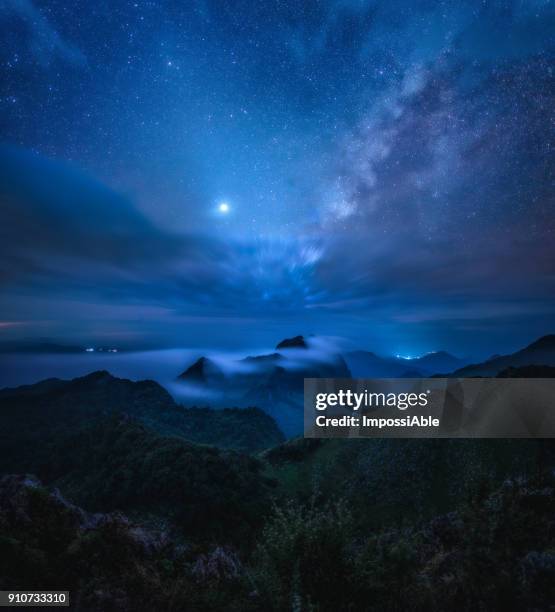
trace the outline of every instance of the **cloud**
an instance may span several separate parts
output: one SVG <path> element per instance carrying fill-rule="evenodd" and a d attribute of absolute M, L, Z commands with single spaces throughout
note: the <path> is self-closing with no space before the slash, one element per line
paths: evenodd
<path fill-rule="evenodd" d="M 15 295 L 54 296 L 73 303 L 74 309 L 80 301 L 84 308 L 93 300 L 98 304 L 150 306 L 164 308 L 180 317 L 194 313 L 206 316 L 234 312 L 246 318 L 254 313 L 301 310 L 310 288 L 312 274 L 318 263 L 321 253 L 316 242 L 306 237 L 295 237 L 278 239 L 262 238 L 253 242 L 223 239 L 200 234 L 178 234 L 159 228 L 139 211 L 131 200 L 111 190 L 69 165 L 51 161 L 19 149 L 3 148 L 0 152 L 0 283 L 3 288 L 4 304 Z"/>
<path fill-rule="evenodd" d="M 30 48 L 37 61 L 43 66 L 47 66 L 56 58 L 75 65 L 82 65 L 86 63 L 86 59 L 81 50 L 71 43 L 65 40 L 51 24 L 42 11 L 30 0 L 0 0 L 0 19 L 16 18 L 25 24 L 30 40 Z"/>
<path fill-rule="evenodd" d="M 85 269 L 88 261 L 97 265 L 116 268 L 131 263 L 153 263 L 168 256 L 176 255 L 178 247 L 176 238 L 163 233 L 135 209 L 130 201 L 69 166 L 50 161 L 21 150 L 5 147 L 0 149 L 0 194 L 2 201 L 0 236 L 4 256 L 2 264 L 2 277 L 46 267 L 54 260 L 75 259 L 81 261 Z M 8 266 L 5 259 L 9 255 L 12 259 L 12 265 Z"/>

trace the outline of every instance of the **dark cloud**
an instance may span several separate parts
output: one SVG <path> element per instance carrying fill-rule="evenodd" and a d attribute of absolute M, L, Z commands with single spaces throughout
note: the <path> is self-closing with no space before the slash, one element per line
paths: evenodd
<path fill-rule="evenodd" d="M 0 239 L 2 246 L 2 277 L 7 278 L 35 270 L 51 268 L 53 261 L 73 260 L 87 266 L 122 268 L 143 265 L 147 267 L 160 261 L 177 257 L 183 247 L 176 237 L 161 231 L 135 209 L 128 199 L 112 191 L 76 170 L 17 149 L 3 148 L 0 152 L 0 197 L 2 201 L 0 231 Z"/>
<path fill-rule="evenodd" d="M 308 243 L 303 248 L 301 240 L 265 240 L 254 244 L 237 241 L 223 241 L 209 236 L 176 234 L 159 228 L 143 215 L 128 198 L 114 192 L 68 165 L 60 164 L 20 150 L 5 148 L 0 151 L 0 241 L 1 247 L 0 278 L 5 290 L 17 288 L 42 294 L 56 294 L 60 298 L 88 300 L 92 295 L 108 303 L 125 302 L 146 304 L 162 304 L 177 312 L 197 307 L 206 313 L 273 311 L 285 308 L 301 308 L 316 255 Z"/>

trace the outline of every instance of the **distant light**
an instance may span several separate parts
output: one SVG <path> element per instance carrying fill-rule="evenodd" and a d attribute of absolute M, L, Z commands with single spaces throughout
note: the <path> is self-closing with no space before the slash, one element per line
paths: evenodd
<path fill-rule="evenodd" d="M 228 203 L 226 202 L 221 202 L 218 206 L 218 211 L 223 214 L 225 214 L 229 213 L 230 209 L 230 207 Z"/>
<path fill-rule="evenodd" d="M 93 348 L 86 348 L 85 351 L 88 352 L 94 352 L 95 349 Z"/>
<path fill-rule="evenodd" d="M 411 360 L 415 358 L 411 356 L 406 356 L 398 354 L 396 354 L 396 358 L 406 360 Z"/>

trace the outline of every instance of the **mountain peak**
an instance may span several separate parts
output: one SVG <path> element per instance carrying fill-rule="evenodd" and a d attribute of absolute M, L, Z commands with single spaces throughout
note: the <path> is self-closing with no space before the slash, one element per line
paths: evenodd
<path fill-rule="evenodd" d="M 96 370 L 75 380 L 86 381 L 90 381 L 111 380 L 115 380 L 115 378 L 109 371 L 105 370 Z"/>
<path fill-rule="evenodd" d="M 209 379 L 218 378 L 223 376 L 223 372 L 213 360 L 203 356 L 198 359 L 182 373 L 177 378 L 182 381 L 186 381 L 194 383 L 207 383 Z"/>
<path fill-rule="evenodd" d="M 301 348 L 305 349 L 309 347 L 308 346 L 303 336 L 302 335 L 298 335 L 292 338 L 282 340 L 276 347 L 276 350 L 288 348 Z"/>
<path fill-rule="evenodd" d="M 204 381 L 205 377 L 205 368 L 208 362 L 207 358 L 203 356 L 198 359 L 181 374 L 177 378 L 184 380 L 191 380 L 197 382 Z"/>

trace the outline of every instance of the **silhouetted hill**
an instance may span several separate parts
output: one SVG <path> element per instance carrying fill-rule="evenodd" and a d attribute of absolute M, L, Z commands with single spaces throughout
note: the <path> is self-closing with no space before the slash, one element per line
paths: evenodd
<path fill-rule="evenodd" d="M 108 417 L 81 426 L 56 432 L 51 439 L 43 441 L 44 450 L 38 452 L 30 447 L 23 448 L 18 454 L 0 462 L 0 473 L 13 472 L 16 463 L 23 471 L 34 473 L 46 482 L 60 487 L 68 497 L 94 511 L 108 511 L 119 510 L 160 517 L 185 536 L 196 541 L 233 542 L 238 545 L 249 538 L 249 531 L 257 524 L 269 505 L 269 481 L 261 475 L 261 462 L 249 455 L 193 444 L 175 436 L 162 436 L 125 417 Z"/>
<path fill-rule="evenodd" d="M 458 358 L 445 351 L 438 351 L 426 354 L 421 357 L 410 360 L 411 366 L 415 366 L 417 368 L 423 368 L 428 372 L 432 373 L 443 372 L 448 372 L 461 367 L 464 362 Z"/>
<path fill-rule="evenodd" d="M 184 438 L 200 438 L 229 446 L 259 443 L 262 438 L 282 441 L 283 437 L 269 416 L 258 410 L 215 411 L 207 410 L 184 410 L 175 404 L 167 392 L 152 381 L 133 382 L 115 378 L 106 372 L 97 372 L 83 378 L 40 386 L 43 394 L 26 386 L 20 395 L 17 389 L 0 391 L 0 473 L 33 473 L 47 483 L 58 486 L 73 500 L 95 511 L 125 510 L 162 518 L 184 534 L 197 540 L 239 541 L 249 537 L 249 524 L 254 525 L 269 502 L 267 481 L 260 473 L 261 463 L 250 455 L 194 443 Z"/>
<path fill-rule="evenodd" d="M 411 361 L 378 356 L 374 353 L 368 351 L 359 350 L 347 352 L 344 356 L 350 371 L 355 378 L 402 378 L 407 370 L 412 369 L 412 365 Z M 419 375 L 423 374 L 419 371 Z"/>
<path fill-rule="evenodd" d="M 277 344 L 276 349 L 277 350 L 291 348 L 304 348 L 302 349 L 309 348 L 303 336 L 299 335 L 292 338 L 285 339 Z"/>
<path fill-rule="evenodd" d="M 358 350 L 345 353 L 345 359 L 353 376 L 360 378 L 403 378 L 429 376 L 438 372 L 448 372 L 461 366 L 463 361 L 444 351 L 433 352 L 414 359 L 381 356 L 369 351 Z"/>
<path fill-rule="evenodd" d="M 233 542 L 242 547 L 269 506 L 269 481 L 261 474 L 261 463 L 251 455 L 204 445 L 208 443 L 241 447 L 249 451 L 259 450 L 261 439 L 270 445 L 284 439 L 271 417 L 256 409 L 226 410 L 185 410 L 175 404 L 167 392 L 154 381 L 136 382 L 115 378 L 105 371 L 71 381 L 52 380 L 19 389 L 6 389 L 0 392 L 0 473 L 33 473 L 50 485 L 58 485 L 69 498 L 93 511 L 108 512 L 119 510 L 155 517 L 195 541 Z M 202 445 L 192 443 L 184 437 L 202 439 Z"/>
<path fill-rule="evenodd" d="M 351 378 L 351 373 L 343 356 L 331 347 L 320 345 L 317 339 L 311 338 L 307 340 L 300 336 L 279 342 L 278 348 L 283 351 L 253 356 L 226 362 L 222 366 L 207 357 L 203 357 L 195 362 L 178 377 L 179 382 L 194 385 L 194 391 L 203 390 L 217 397 L 211 402 L 215 405 L 224 401 L 241 406 L 257 406 L 273 417 L 286 436 L 298 435 L 303 428 L 304 378 Z M 185 385 L 183 391 L 186 396 L 188 389 Z"/>
<path fill-rule="evenodd" d="M 555 367 L 551 366 L 540 366 L 530 365 L 532 366 L 512 367 L 507 368 L 497 374 L 497 377 L 502 378 L 555 378 Z"/>
<path fill-rule="evenodd" d="M 525 350 L 534 351 L 555 351 L 555 334 L 549 334 L 544 336 L 543 336 L 529 345 Z"/>
<path fill-rule="evenodd" d="M 206 384 L 220 382 L 223 378 L 223 372 L 213 361 L 205 357 L 201 357 L 176 378 L 184 382 L 190 382 L 196 384 Z"/>
<path fill-rule="evenodd" d="M 0 391 L 0 473 L 35 473 L 46 486 L 29 476 L 9 476 L 0 481 L 0 588 L 30 588 L 70 589 L 83 609 L 102 612 L 171 609 L 249 612 L 290 610 L 293 594 L 303 608 L 317 607 L 323 611 L 373 608 L 380 610 L 511 609 L 545 609 L 553 594 L 553 457 L 552 440 L 405 440 L 383 439 L 324 440 L 294 439 L 254 456 L 191 443 L 179 435 L 160 435 L 149 422 L 180 409 L 160 386 L 148 380 L 137 384 L 99 372 L 73 381 L 48 380 L 36 385 Z M 274 364 L 270 369 L 279 388 L 287 388 L 290 372 Z M 180 428 L 169 416 L 163 426 Z M 290 384 L 294 392 L 299 382 L 294 376 Z M 493 575 L 485 570 L 493 566 L 501 570 Z M 203 410 L 193 412 L 203 422 Z M 207 410 L 207 420 L 218 414 Z"/>
<path fill-rule="evenodd" d="M 168 435 L 177 435 L 194 442 L 252 452 L 273 446 L 283 440 L 283 435 L 272 418 L 262 411 L 255 408 L 214 410 L 179 407 L 168 392 L 155 381 L 132 381 L 113 377 L 105 370 L 69 381 L 50 379 L 33 385 L 0 391 L 0 439 L 9 447 L 18 444 L 18 427 L 39 443 L 43 437 L 48 437 L 54 429 L 68 427 L 93 419 L 114 414 L 131 416 L 156 432 Z"/>
<path fill-rule="evenodd" d="M 512 354 L 495 357 L 481 363 L 469 365 L 454 371 L 452 375 L 456 377 L 491 376 L 495 376 L 501 371 L 511 367 L 529 366 L 533 365 L 538 366 L 542 365 L 555 366 L 555 335 L 547 335 L 532 343 L 526 347 Z"/>

